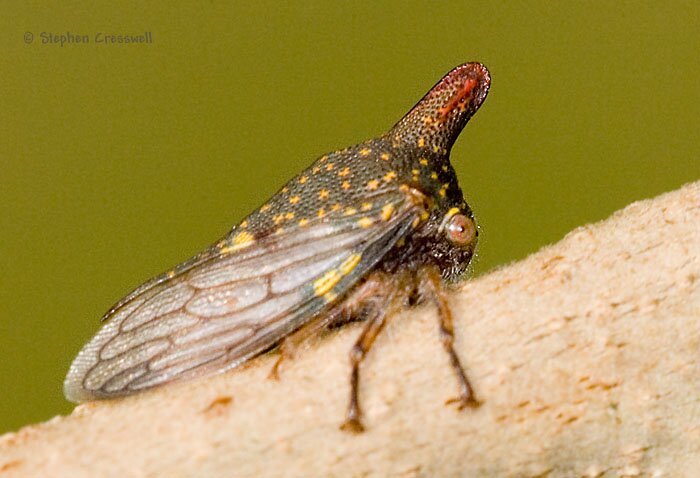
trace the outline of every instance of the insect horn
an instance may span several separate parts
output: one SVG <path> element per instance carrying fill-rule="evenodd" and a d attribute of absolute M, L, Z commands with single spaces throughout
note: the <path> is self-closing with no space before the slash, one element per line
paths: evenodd
<path fill-rule="evenodd" d="M 490 84 L 490 75 L 486 67 L 480 63 L 466 63 L 453 69 L 440 80 L 392 129 L 389 134 L 399 141 L 416 144 L 420 148 L 438 148 L 444 154 L 448 153 L 456 139 L 470 118 L 479 108 L 487 96 Z"/>

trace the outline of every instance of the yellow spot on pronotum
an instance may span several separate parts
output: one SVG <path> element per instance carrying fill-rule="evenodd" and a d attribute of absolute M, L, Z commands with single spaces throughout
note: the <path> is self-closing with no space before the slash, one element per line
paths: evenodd
<path fill-rule="evenodd" d="M 424 166 L 427 166 L 428 164 L 428 160 L 424 158 L 421 158 L 419 161 L 420 164 Z"/>
<path fill-rule="evenodd" d="M 326 170 L 329 171 L 333 170 L 334 166 L 334 163 L 331 162 L 326 165 Z"/>
<path fill-rule="evenodd" d="M 359 151 L 360 156 L 366 157 L 371 153 L 371 149 L 367 148 L 364 148 Z"/>
<path fill-rule="evenodd" d="M 339 269 L 343 276 L 348 275 L 359 263 L 361 259 L 362 255 L 358 253 L 354 253 L 344 260 L 339 267 Z"/>
<path fill-rule="evenodd" d="M 342 277 L 339 272 L 335 269 L 331 269 L 313 283 L 314 290 L 316 296 L 322 296 L 328 292 L 339 282 Z"/>
<path fill-rule="evenodd" d="M 341 185 L 342 189 L 346 190 L 350 188 L 351 186 L 350 182 L 348 181 L 344 181 Z"/>
<path fill-rule="evenodd" d="M 437 179 L 438 177 L 437 173 L 433 171 L 430 176 L 432 180 L 433 179 Z"/>
<path fill-rule="evenodd" d="M 326 213 L 324 208 L 320 208 L 317 213 L 317 217 L 322 218 L 324 217 Z"/>
<path fill-rule="evenodd" d="M 388 221 L 392 216 L 394 212 L 394 208 L 393 204 L 387 204 L 382 208 L 381 212 L 381 216 L 384 221 Z"/>
<path fill-rule="evenodd" d="M 308 180 L 308 176 L 304 176 L 306 175 L 299 177 L 299 183 L 302 184 L 306 183 Z"/>
<path fill-rule="evenodd" d="M 387 161 L 390 159 L 390 155 L 387 153 L 382 153 L 380 156 L 381 159 Z"/>
<path fill-rule="evenodd" d="M 395 171 L 390 171 L 384 175 L 383 180 L 386 182 L 390 182 L 397 177 L 397 175 Z"/>
<path fill-rule="evenodd" d="M 285 218 L 289 220 L 293 219 L 295 216 L 294 212 L 288 212 L 287 214 L 286 212 Z"/>
<path fill-rule="evenodd" d="M 349 216 L 353 215 L 357 213 L 357 211 L 355 208 L 351 207 L 350 207 L 345 210 L 345 215 Z"/>
<path fill-rule="evenodd" d="M 378 189 L 379 183 L 379 181 L 375 179 L 368 181 L 367 186 L 366 186 L 368 190 L 374 190 Z"/>
<path fill-rule="evenodd" d="M 301 199 L 300 196 L 296 195 L 289 199 L 289 202 L 292 204 L 297 204 L 299 203 Z"/>
<path fill-rule="evenodd" d="M 371 209 L 373 205 L 372 203 L 368 202 L 364 202 L 363 204 L 362 202 L 361 209 L 363 211 L 367 211 Z"/>
<path fill-rule="evenodd" d="M 319 190 L 319 199 L 324 200 L 328 198 L 330 193 L 328 190 L 324 189 L 323 188 L 320 192 Z"/>
<path fill-rule="evenodd" d="M 350 169 L 347 167 L 345 167 L 345 168 L 338 172 L 338 176 L 343 177 L 345 177 L 349 175 L 350 173 Z"/>
<path fill-rule="evenodd" d="M 301 228 L 302 227 L 306 226 L 309 222 L 309 220 L 305 218 L 304 218 L 300 220 L 299 220 L 298 224 Z"/>
<path fill-rule="evenodd" d="M 418 139 L 418 147 L 420 147 L 421 148 L 425 146 L 425 139 L 421 137 L 421 138 Z"/>
<path fill-rule="evenodd" d="M 373 220 L 372 219 L 367 217 L 364 217 L 358 220 L 358 224 L 363 228 L 368 228 L 373 224 Z"/>

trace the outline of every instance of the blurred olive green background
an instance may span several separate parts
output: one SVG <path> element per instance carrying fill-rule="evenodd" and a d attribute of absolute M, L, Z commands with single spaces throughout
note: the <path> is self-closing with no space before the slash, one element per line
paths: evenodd
<path fill-rule="evenodd" d="M 132 4 L 89 9 L 81 2 L 50 9 L 28 2 L 5 3 L 0 24 L 2 41 L 0 97 L 0 433 L 68 411 L 73 407 L 62 397 L 62 381 L 72 358 L 99 326 L 99 318 L 109 306 L 142 281 L 201 250 L 321 153 L 376 135 L 391 126 L 448 70 L 464 61 L 483 61 L 494 78 L 489 98 L 458 141 L 451 158 L 483 230 L 476 273 L 521 258 L 587 222 L 600 220 L 634 200 L 651 197 L 700 178 L 698 123 L 700 116 L 700 3 L 694 2 L 372 2 L 304 2 L 291 7 L 277 2 L 228 2 L 214 0 L 189 6 Z M 41 45 L 41 32 L 68 33 L 78 34 L 152 32 L 153 45 Z"/>

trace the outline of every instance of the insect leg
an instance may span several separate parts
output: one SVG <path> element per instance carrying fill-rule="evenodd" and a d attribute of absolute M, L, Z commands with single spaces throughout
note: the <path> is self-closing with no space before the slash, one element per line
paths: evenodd
<path fill-rule="evenodd" d="M 338 306 L 325 313 L 320 314 L 311 321 L 300 328 L 291 335 L 283 339 L 280 346 L 280 355 L 273 366 L 268 375 L 268 379 L 279 380 L 279 369 L 282 361 L 293 359 L 298 349 L 303 346 L 305 342 L 325 329 L 337 323 L 341 323 L 356 319 L 364 304 L 370 296 L 376 295 L 382 283 L 375 278 L 371 277 L 359 286 Z"/>
<path fill-rule="evenodd" d="M 451 366 L 456 373 L 459 383 L 459 396 L 455 398 L 449 399 L 446 403 L 457 403 L 460 410 L 466 407 L 476 407 L 481 404 L 476 398 L 472 387 L 456 352 L 454 348 L 454 328 L 452 315 L 443 290 L 440 272 L 435 268 L 425 268 L 420 271 L 420 284 L 421 290 L 432 298 L 438 309 L 438 314 L 440 322 L 440 339 L 450 359 Z"/>
<path fill-rule="evenodd" d="M 364 427 L 361 422 L 361 411 L 359 405 L 359 367 L 371 348 L 375 340 L 383 328 L 390 313 L 398 290 L 397 284 L 392 281 L 373 278 L 371 284 L 376 285 L 375 295 L 367 297 L 363 300 L 367 314 L 367 323 L 360 336 L 350 351 L 351 372 L 350 381 L 350 397 L 345 421 L 340 428 L 345 431 L 357 433 L 364 431 Z"/>

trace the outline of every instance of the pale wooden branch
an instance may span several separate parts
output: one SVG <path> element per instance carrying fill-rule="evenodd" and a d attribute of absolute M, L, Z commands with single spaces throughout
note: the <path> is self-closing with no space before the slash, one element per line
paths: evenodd
<path fill-rule="evenodd" d="M 442 403 L 455 392 L 456 383 L 437 337 L 435 311 L 427 306 L 395 317 L 386 333 L 381 336 L 363 368 L 361 396 L 366 414 L 367 432 L 356 436 L 339 431 L 348 393 L 348 351 L 358 332 L 358 325 L 350 325 L 322 339 L 283 366 L 281 382 L 265 379 L 275 355 L 263 356 L 248 367 L 218 376 L 125 399 L 82 405 L 71 414 L 0 437 L 0 476 L 211 476 L 234 477 L 289 476 L 416 476 L 437 477 L 468 476 L 568 477 L 581 476 L 700 476 L 700 181 L 654 199 L 635 203 L 603 222 L 578 228 L 559 242 L 523 260 L 471 282 L 451 297 L 458 333 L 458 348 L 484 406 L 460 412 Z"/>

